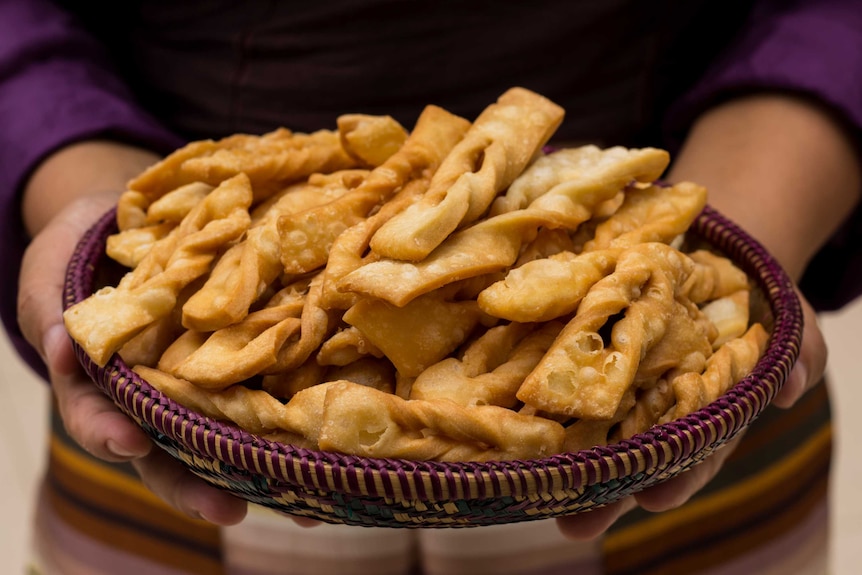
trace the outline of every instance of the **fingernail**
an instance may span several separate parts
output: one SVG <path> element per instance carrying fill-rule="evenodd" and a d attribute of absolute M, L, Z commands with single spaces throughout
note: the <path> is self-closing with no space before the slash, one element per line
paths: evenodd
<path fill-rule="evenodd" d="M 195 515 L 201 520 L 205 521 L 209 523 L 214 524 L 214 522 L 209 519 L 205 514 L 199 511 L 194 511 Z"/>
<path fill-rule="evenodd" d="M 774 402 L 778 407 L 789 407 L 793 405 L 803 393 L 807 387 L 808 375 L 807 366 L 799 361 L 794 367 L 775 399 Z"/>
<path fill-rule="evenodd" d="M 193 508 L 189 508 L 187 512 L 190 518 L 197 520 L 204 521 L 214 525 L 218 525 L 213 521 L 205 514 L 201 511 Z"/>
<path fill-rule="evenodd" d="M 799 395 L 806 389 L 808 381 L 808 369 L 805 363 L 799 362 L 798 361 L 791 373 L 790 382 L 793 388 L 792 391 Z"/>
<path fill-rule="evenodd" d="M 105 444 L 108 451 L 118 458 L 129 459 L 138 457 L 138 454 L 134 453 L 127 449 L 122 446 L 112 439 L 108 439 Z"/>

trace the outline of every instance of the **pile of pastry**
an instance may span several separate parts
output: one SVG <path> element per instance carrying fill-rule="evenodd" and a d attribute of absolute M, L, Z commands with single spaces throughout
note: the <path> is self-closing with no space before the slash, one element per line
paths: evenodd
<path fill-rule="evenodd" d="M 116 285 L 103 287 L 65 312 L 67 331 L 96 363 L 104 366 L 116 353 L 147 382 L 186 408 L 267 438 L 310 448 L 373 457 L 450 461 L 478 461 L 535 458 L 607 444 L 690 413 L 715 400 L 751 371 L 764 351 L 769 334 L 750 314 L 752 282 L 729 258 L 687 242 L 686 232 L 706 203 L 706 189 L 693 183 L 656 184 L 670 161 L 665 150 L 586 146 L 547 151 L 546 146 L 563 119 L 564 110 L 542 95 L 513 87 L 471 121 L 429 104 L 409 131 L 389 116 L 344 114 L 333 129 L 304 134 L 281 129 L 259 136 L 242 134 L 187 144 L 133 179 L 117 203 L 117 232 L 107 239 L 106 254 L 129 269 Z"/>

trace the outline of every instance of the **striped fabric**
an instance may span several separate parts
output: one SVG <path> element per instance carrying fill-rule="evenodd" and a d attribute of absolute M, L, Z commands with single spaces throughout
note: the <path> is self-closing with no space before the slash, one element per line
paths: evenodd
<path fill-rule="evenodd" d="M 37 553 L 37 573 L 79 573 L 68 566 L 87 566 L 79 572 L 91 574 L 115 574 L 119 564 L 128 575 L 182 573 L 207 575 L 222 573 L 219 530 L 206 522 L 193 520 L 167 506 L 142 485 L 130 464 L 109 464 L 91 457 L 68 438 L 57 415 L 53 412 L 48 465 L 37 513 L 34 546 Z"/>
<path fill-rule="evenodd" d="M 31 575 L 172 575 L 176 574 L 245 575 L 408 573 L 437 574 L 537 574 L 576 573 L 588 575 L 759 574 L 810 574 L 826 572 L 828 547 L 827 493 L 832 437 L 826 384 L 807 394 L 793 410 L 768 409 L 750 429 L 717 478 L 682 508 L 659 514 L 635 511 L 622 518 L 604 538 L 589 542 L 572 542 L 561 537 L 553 520 L 468 529 L 377 529 L 332 525 L 304 528 L 269 510 L 254 506 L 243 524 L 221 530 L 173 511 L 144 488 L 128 465 L 108 464 L 91 458 L 66 437 L 56 416 L 52 430 L 48 467 L 35 521 Z"/>
<path fill-rule="evenodd" d="M 768 408 L 749 430 L 738 448 L 728 459 L 721 473 L 692 500 L 672 513 L 652 514 L 638 510 L 620 520 L 604 541 L 605 572 L 610 575 L 636 574 L 699 573 L 722 574 L 823 573 L 827 551 L 827 492 L 832 449 L 832 431 L 826 385 L 822 384 L 809 393 L 791 412 Z"/>

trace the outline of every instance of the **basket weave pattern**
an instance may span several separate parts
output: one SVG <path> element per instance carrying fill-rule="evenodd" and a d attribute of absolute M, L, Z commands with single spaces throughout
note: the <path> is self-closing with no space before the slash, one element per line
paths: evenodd
<path fill-rule="evenodd" d="M 730 221 L 707 206 L 689 232 L 723 252 L 752 277 L 768 303 L 772 325 L 767 351 L 752 373 L 712 404 L 686 417 L 654 428 L 617 444 L 527 461 L 449 463 L 368 458 L 310 450 L 272 442 L 186 409 L 150 386 L 115 355 L 103 369 L 96 365 L 78 345 L 74 345 L 79 360 L 94 382 L 149 434 L 156 443 L 206 481 L 247 500 L 291 514 L 351 525 L 398 527 L 466 527 L 546 518 L 572 514 L 609 503 L 672 477 L 705 458 L 752 422 L 779 391 L 799 354 L 802 330 L 802 311 L 790 280 L 766 250 Z M 97 269 L 104 264 L 105 239 L 116 230 L 114 211 L 106 213 L 82 238 L 69 264 L 64 297 L 66 308 L 87 297 L 96 287 Z"/>

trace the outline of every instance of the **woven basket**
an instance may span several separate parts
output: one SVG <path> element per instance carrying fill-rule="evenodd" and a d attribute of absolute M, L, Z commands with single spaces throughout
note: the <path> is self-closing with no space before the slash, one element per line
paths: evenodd
<path fill-rule="evenodd" d="M 247 500 L 294 515 L 312 517 L 326 522 L 368 526 L 403 527 L 464 527 L 532 520 L 567 515 L 598 507 L 662 482 L 704 459 L 747 426 L 762 412 L 784 383 L 798 355 L 802 331 L 802 312 L 790 280 L 770 255 L 746 233 L 708 206 L 690 229 L 688 240 L 707 243 L 733 260 L 754 280 L 762 304 L 761 317 L 771 334 L 767 350 L 751 374 L 715 402 L 694 413 L 615 444 L 535 460 L 453 463 L 366 458 L 313 450 L 272 442 L 186 409 L 150 386 L 115 355 L 103 369 L 98 366 L 76 345 L 78 358 L 93 381 L 148 433 L 157 444 L 206 481 Z M 116 232 L 115 213 L 111 210 L 81 240 L 69 264 L 64 299 L 67 307 L 83 299 L 106 281 L 105 270 L 113 264 L 104 256 L 106 236 Z"/>

